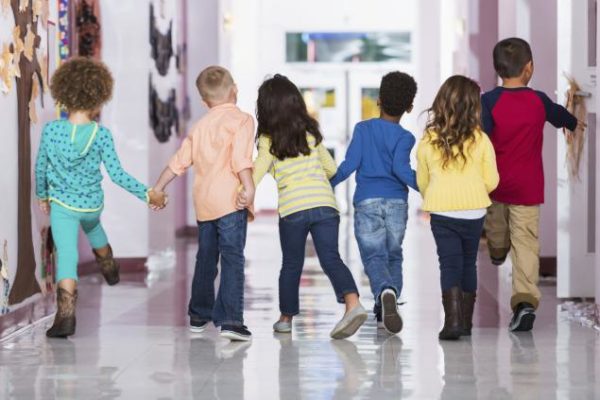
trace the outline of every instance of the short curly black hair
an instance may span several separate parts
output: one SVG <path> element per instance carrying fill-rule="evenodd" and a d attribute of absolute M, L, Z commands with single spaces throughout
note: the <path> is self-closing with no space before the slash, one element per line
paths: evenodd
<path fill-rule="evenodd" d="M 417 90 L 417 84 L 413 77 L 403 72 L 395 71 L 387 74 L 382 78 L 379 93 L 380 107 L 385 113 L 391 116 L 400 116 L 410 109 L 413 103 Z"/>
<path fill-rule="evenodd" d="M 89 58 L 81 57 L 75 57 L 60 65 L 51 78 L 50 87 L 52 96 L 58 104 L 64 107 L 69 111 L 95 111 L 101 108 L 104 104 L 111 99 L 114 81 L 111 73 L 107 66 L 103 63 Z"/>

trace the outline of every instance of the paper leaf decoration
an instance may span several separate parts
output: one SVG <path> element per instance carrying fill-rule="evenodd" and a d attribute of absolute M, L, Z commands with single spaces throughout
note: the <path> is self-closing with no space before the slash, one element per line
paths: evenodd
<path fill-rule="evenodd" d="M 29 103 L 29 117 L 32 123 L 37 123 L 38 119 L 36 109 L 36 100 L 39 94 L 39 84 L 34 72 L 32 79 L 33 80 L 31 97 Z"/>
<path fill-rule="evenodd" d="M 43 10 L 43 4 L 42 0 L 33 0 L 32 4 L 33 20 L 35 23 L 42 14 Z"/>
<path fill-rule="evenodd" d="M 47 70 L 48 62 L 48 57 L 49 56 L 45 55 L 40 59 L 42 60 L 41 65 L 41 73 L 43 85 L 43 91 L 47 91 L 49 90 L 48 79 L 48 68 Z"/>
<path fill-rule="evenodd" d="M 1 9 L 3 15 L 7 15 L 10 8 L 10 0 L 0 0 L 1 1 L 0 5 Z"/>
<path fill-rule="evenodd" d="M 20 68 L 20 59 L 25 47 L 24 43 L 21 37 L 21 31 L 19 26 L 15 26 L 13 30 L 13 47 L 14 63 L 16 71 L 16 76 L 20 78 L 21 77 Z"/>
<path fill-rule="evenodd" d="M 19 3 L 19 12 L 24 12 L 26 11 L 28 6 L 29 0 L 20 0 Z"/>
<path fill-rule="evenodd" d="M 13 60 L 14 60 L 14 56 L 10 51 L 8 44 L 4 44 L 3 47 L 2 52 L 0 55 L 0 90 L 4 93 L 8 93 L 12 89 L 12 85 L 13 79 L 16 74 L 16 72 Z"/>
<path fill-rule="evenodd" d="M 36 36 L 31 29 L 31 25 L 27 24 L 27 34 L 25 35 L 24 42 L 24 49 L 23 53 L 26 58 L 31 62 L 33 62 L 34 49 Z"/>

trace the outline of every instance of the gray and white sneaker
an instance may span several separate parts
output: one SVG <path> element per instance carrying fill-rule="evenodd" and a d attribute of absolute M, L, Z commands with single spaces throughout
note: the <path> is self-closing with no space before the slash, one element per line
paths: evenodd
<path fill-rule="evenodd" d="M 189 330 L 193 333 L 201 333 L 205 331 L 208 325 L 208 321 L 201 321 L 191 320 Z"/>
<path fill-rule="evenodd" d="M 366 311 L 360 303 L 359 305 L 345 314 L 343 318 L 339 321 L 331 332 L 330 337 L 334 339 L 344 339 L 353 335 L 367 319 L 368 315 Z"/>
<path fill-rule="evenodd" d="M 290 320 L 289 322 L 285 321 L 277 321 L 273 326 L 273 330 L 278 333 L 291 333 L 292 331 L 292 323 Z"/>
<path fill-rule="evenodd" d="M 393 335 L 398 333 L 402 330 L 403 322 L 401 317 L 398 311 L 396 293 L 391 289 L 385 289 L 381 294 L 380 298 L 381 302 L 382 312 L 382 318 L 384 327 L 387 332 Z"/>

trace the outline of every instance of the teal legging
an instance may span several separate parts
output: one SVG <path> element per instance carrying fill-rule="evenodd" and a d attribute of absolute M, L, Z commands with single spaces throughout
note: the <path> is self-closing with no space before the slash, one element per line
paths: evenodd
<path fill-rule="evenodd" d="M 53 237 L 57 253 L 57 266 L 56 283 L 64 279 L 70 279 L 77 280 L 78 253 L 78 242 L 79 226 L 81 226 L 89 241 L 93 249 L 99 249 L 108 245 L 108 240 L 105 232 L 100 222 L 100 217 L 102 210 L 94 212 L 79 212 L 68 209 L 53 202 L 51 206 L 50 220 Z"/>

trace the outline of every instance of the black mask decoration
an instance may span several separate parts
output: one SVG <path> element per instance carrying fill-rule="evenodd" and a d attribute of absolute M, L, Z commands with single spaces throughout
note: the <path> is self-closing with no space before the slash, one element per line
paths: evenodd
<path fill-rule="evenodd" d="M 150 33 L 151 55 L 155 62 L 156 67 L 160 75 L 164 76 L 168 73 L 171 57 L 175 54 L 172 45 L 172 21 L 169 22 L 169 29 L 165 35 L 158 30 L 154 13 L 154 7 L 152 3 L 150 5 Z"/>
<path fill-rule="evenodd" d="M 76 24 L 78 36 L 78 55 L 86 57 L 96 57 L 99 48 L 100 38 L 100 25 L 97 17 L 94 13 L 93 5 L 87 4 L 89 3 L 85 0 L 80 3 L 77 11 Z"/>
<path fill-rule="evenodd" d="M 149 110 L 150 124 L 155 136 L 160 143 L 166 143 L 169 139 L 173 132 L 173 127 L 176 134 L 179 130 L 179 112 L 176 105 L 176 93 L 175 89 L 171 89 L 169 97 L 166 101 L 161 100 L 152 82 L 152 78 L 150 75 L 149 86 Z"/>

